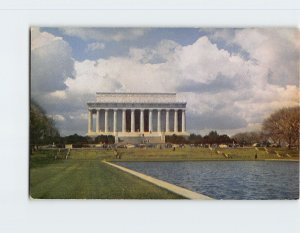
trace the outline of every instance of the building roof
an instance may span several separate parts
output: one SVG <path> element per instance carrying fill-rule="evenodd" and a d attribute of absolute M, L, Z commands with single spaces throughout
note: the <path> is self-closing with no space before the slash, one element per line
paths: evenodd
<path fill-rule="evenodd" d="M 168 93 L 156 92 L 96 92 L 97 96 L 98 94 L 113 95 L 129 95 L 127 94 L 134 95 L 176 95 L 176 93 L 172 92 Z"/>
<path fill-rule="evenodd" d="M 99 103 L 176 103 L 180 102 L 176 99 L 176 93 L 155 93 L 151 92 L 147 93 L 145 92 L 141 93 L 135 92 L 136 93 L 126 92 L 110 92 L 112 93 L 106 92 L 97 92 L 96 95 L 96 102 Z"/>

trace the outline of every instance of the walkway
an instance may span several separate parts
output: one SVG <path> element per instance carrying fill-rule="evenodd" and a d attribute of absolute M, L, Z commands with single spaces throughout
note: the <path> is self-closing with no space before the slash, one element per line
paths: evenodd
<path fill-rule="evenodd" d="M 205 195 L 194 192 L 189 190 L 172 184 L 158 179 L 152 177 L 138 172 L 132 170 L 106 161 L 102 161 L 105 163 L 109 165 L 119 169 L 123 171 L 131 174 L 140 178 L 156 185 L 160 187 L 168 190 L 172 192 L 182 196 L 189 199 L 196 200 L 213 200 L 213 198 L 211 198 Z"/>

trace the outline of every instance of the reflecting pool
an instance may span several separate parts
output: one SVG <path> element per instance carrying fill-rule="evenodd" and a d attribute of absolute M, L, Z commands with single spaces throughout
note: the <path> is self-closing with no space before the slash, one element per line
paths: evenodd
<path fill-rule="evenodd" d="M 187 162 L 118 162 L 117 164 L 128 168 L 154 177 L 168 182 L 206 195 L 216 199 L 235 199 L 239 200 L 244 199 L 298 199 L 299 197 L 299 163 L 287 161 L 189 161 Z"/>

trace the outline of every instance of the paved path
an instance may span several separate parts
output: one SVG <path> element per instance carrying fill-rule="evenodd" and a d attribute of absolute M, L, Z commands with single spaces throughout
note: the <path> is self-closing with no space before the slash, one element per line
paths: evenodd
<path fill-rule="evenodd" d="M 132 170 L 115 164 L 109 162 L 103 161 L 105 163 L 109 165 L 119 169 L 123 171 L 131 174 L 140 178 L 156 185 L 160 187 L 168 190 L 172 192 L 182 196 L 189 199 L 196 200 L 211 200 L 214 198 L 211 198 L 205 195 L 194 192 L 189 190 L 172 184 L 158 179 L 152 177 L 138 172 Z"/>

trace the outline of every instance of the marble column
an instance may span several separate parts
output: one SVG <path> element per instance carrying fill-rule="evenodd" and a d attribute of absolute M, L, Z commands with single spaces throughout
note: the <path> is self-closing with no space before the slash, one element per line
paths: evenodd
<path fill-rule="evenodd" d="M 114 118 L 113 125 L 113 131 L 114 133 L 117 132 L 117 109 L 114 109 L 114 116 L 113 120 Z"/>
<path fill-rule="evenodd" d="M 161 111 L 162 110 L 158 109 L 157 120 L 157 131 L 160 132 L 161 132 Z"/>
<path fill-rule="evenodd" d="M 186 110 L 182 110 L 182 132 L 185 132 L 186 130 L 186 120 L 185 117 L 186 119 L 185 111 Z"/>
<path fill-rule="evenodd" d="M 100 131 L 100 111 L 98 108 L 96 118 L 96 132 L 99 133 Z"/>
<path fill-rule="evenodd" d="M 124 108 L 122 111 L 122 132 L 126 132 L 126 111 Z"/>
<path fill-rule="evenodd" d="M 152 132 L 153 131 L 152 122 L 152 109 L 150 109 L 149 112 L 149 132 Z"/>
<path fill-rule="evenodd" d="M 134 109 L 131 109 L 131 132 L 135 132 L 135 113 L 134 115 L 135 111 Z"/>
<path fill-rule="evenodd" d="M 108 109 L 105 109 L 105 132 L 108 132 Z"/>
<path fill-rule="evenodd" d="M 169 122 L 169 111 L 167 108 L 166 113 L 166 132 L 169 132 L 170 131 Z"/>
<path fill-rule="evenodd" d="M 92 132 L 93 128 L 93 115 L 92 110 L 89 110 L 88 123 L 88 132 Z"/>
<path fill-rule="evenodd" d="M 177 108 L 174 112 L 174 132 L 178 132 L 178 111 Z"/>
<path fill-rule="evenodd" d="M 140 111 L 140 132 L 144 133 L 144 111 L 142 108 Z"/>

